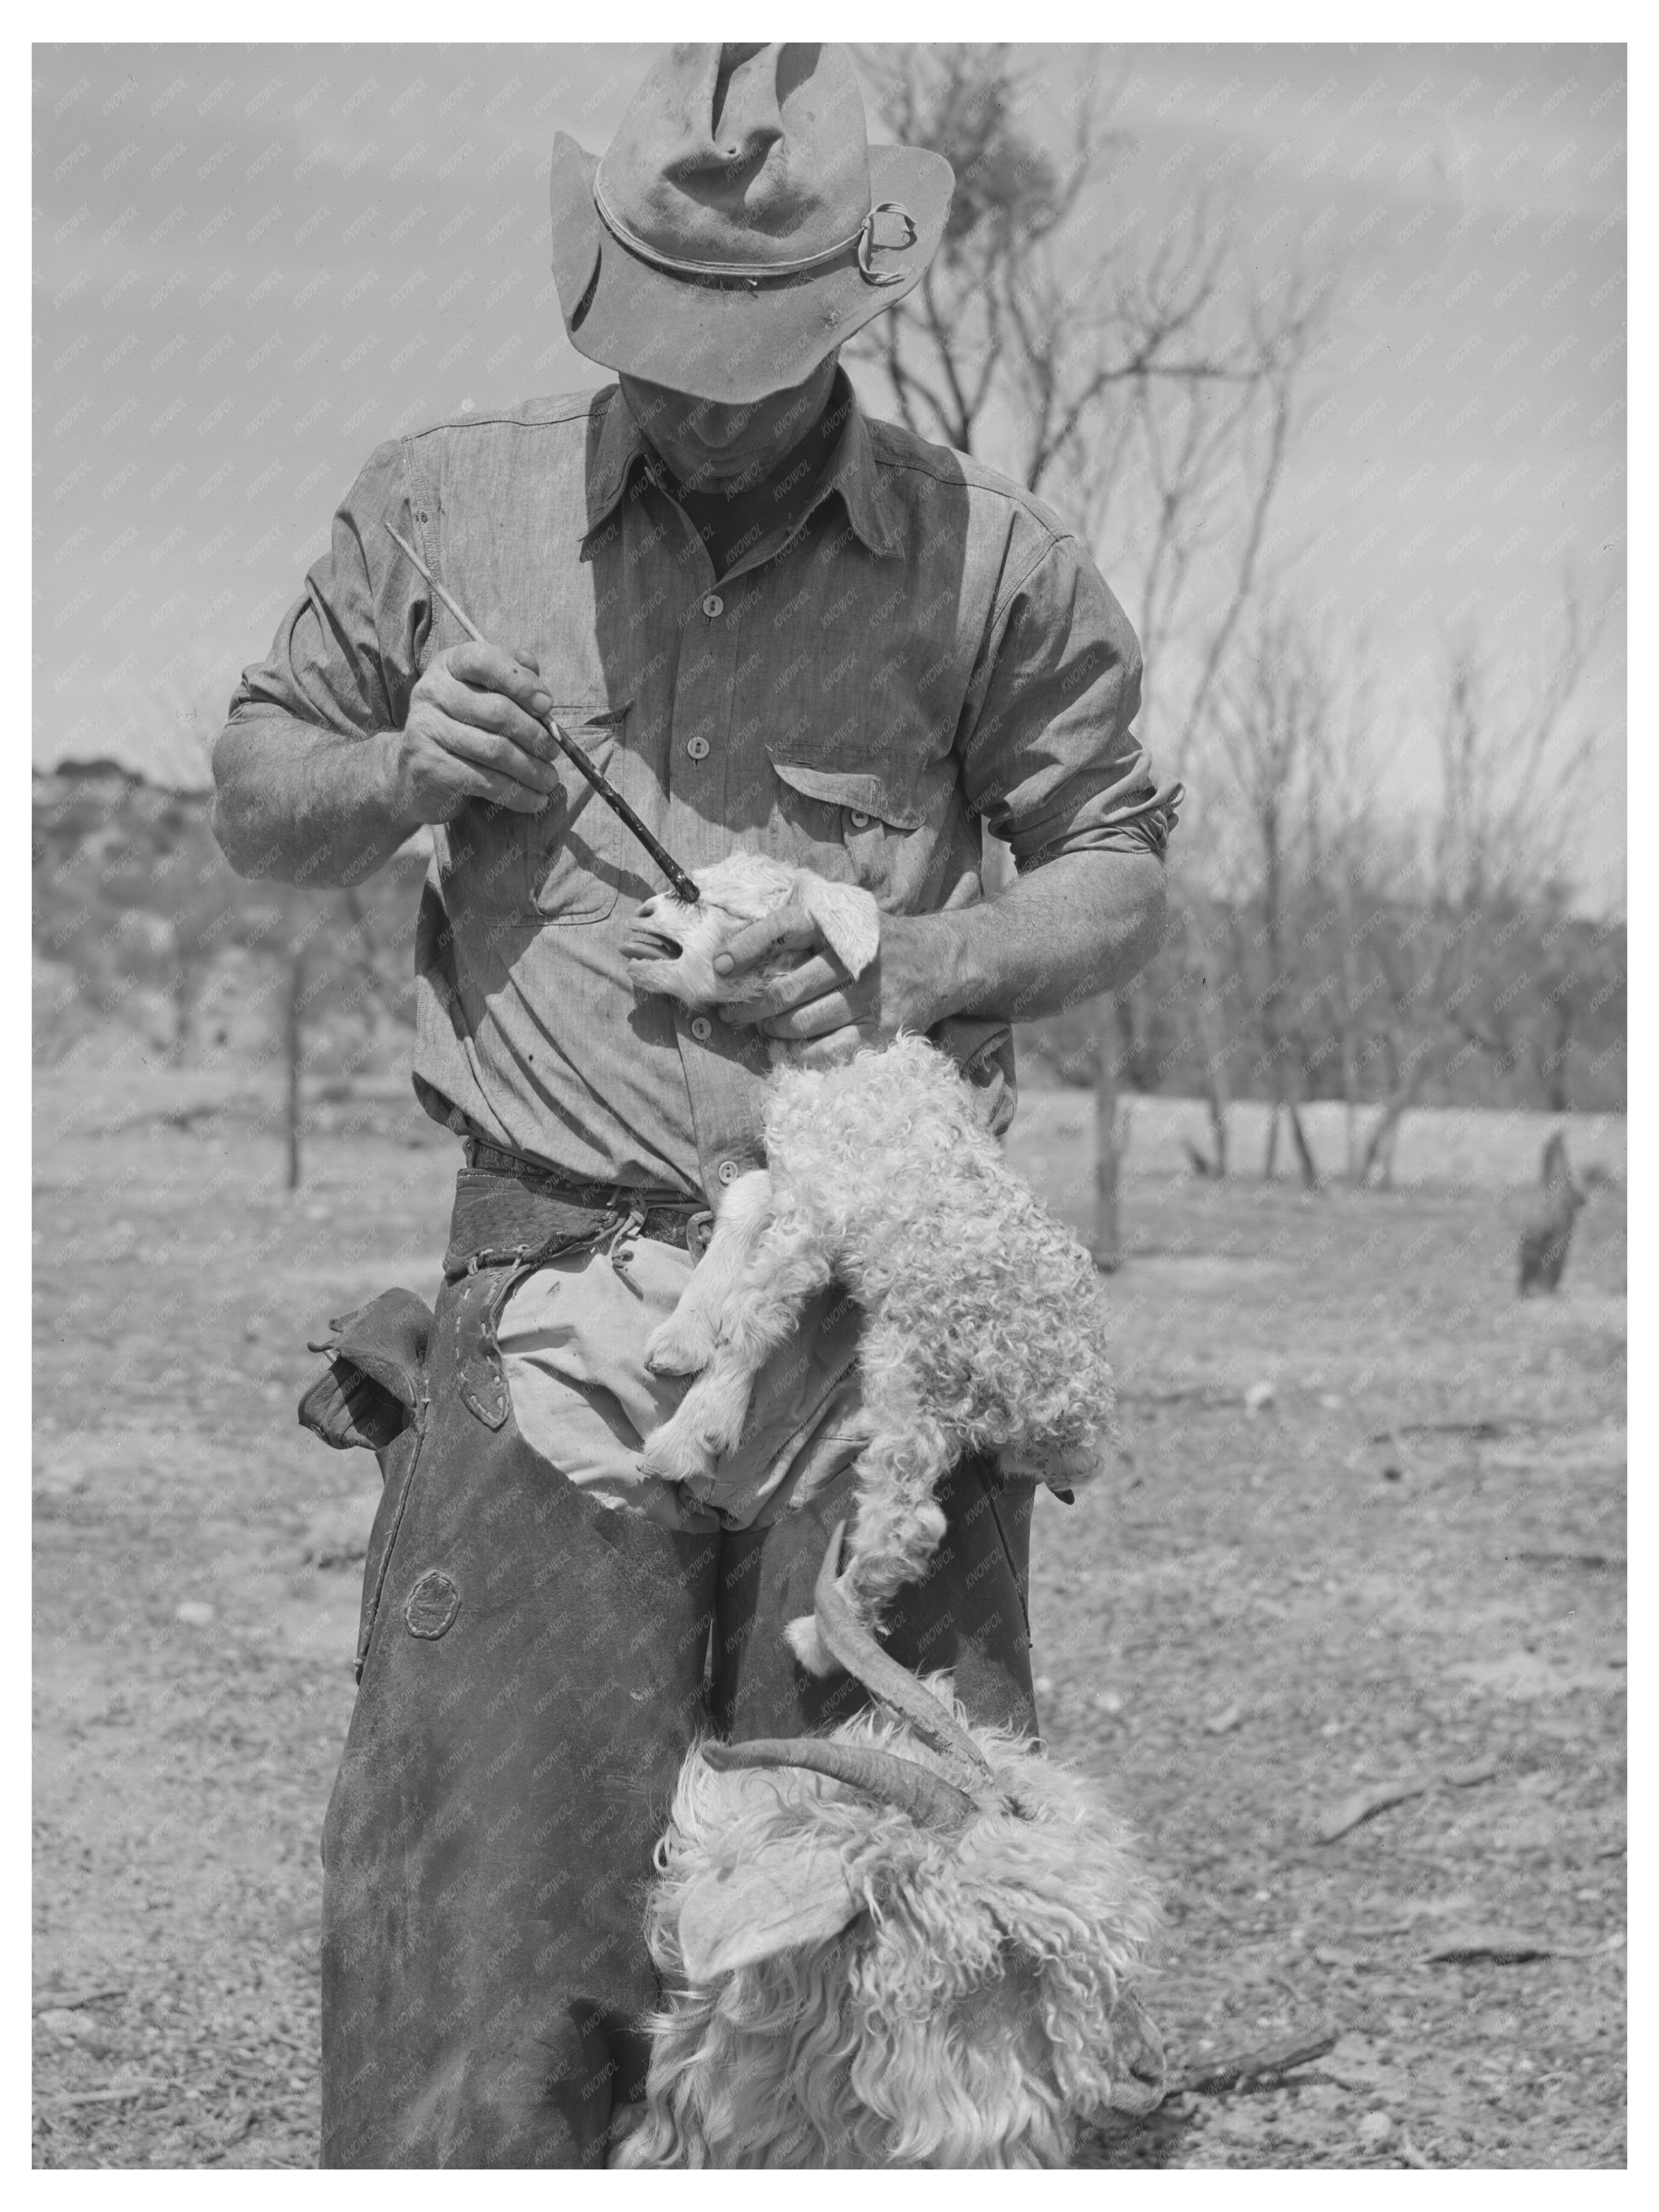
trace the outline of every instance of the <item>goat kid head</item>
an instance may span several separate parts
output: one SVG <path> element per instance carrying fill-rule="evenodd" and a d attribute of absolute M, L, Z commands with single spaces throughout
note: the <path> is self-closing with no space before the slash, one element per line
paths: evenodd
<path fill-rule="evenodd" d="M 943 1676 L 926 1685 L 894 1662 L 855 1621 L 836 1584 L 842 1531 L 836 1531 L 815 1593 L 819 1634 L 879 1704 L 827 1737 L 703 1746 L 686 1761 L 650 1912 L 653 1954 L 677 1996 L 658 2021 L 644 2118 L 622 2162 L 631 2165 L 1000 2166 L 1065 2165 L 1082 2122 L 1109 2112 L 1144 2112 L 1163 2094 L 1162 2048 L 1129 1985 L 1158 1923 L 1156 1901 L 1124 1832 L 1095 1790 L 1008 1730 L 966 1724 Z"/>
<path fill-rule="evenodd" d="M 879 915 L 873 896 L 859 886 L 831 882 L 805 869 L 790 867 L 765 855 L 738 851 L 714 866 L 694 872 L 701 898 L 695 906 L 665 891 L 644 901 L 629 923 L 623 945 L 635 992 L 671 997 L 689 1006 L 721 1004 L 754 995 L 757 983 L 794 965 L 793 953 L 730 979 L 716 973 L 713 962 L 742 928 L 790 904 L 816 922 L 825 942 L 853 976 L 860 975 L 875 957 L 879 941 Z"/>

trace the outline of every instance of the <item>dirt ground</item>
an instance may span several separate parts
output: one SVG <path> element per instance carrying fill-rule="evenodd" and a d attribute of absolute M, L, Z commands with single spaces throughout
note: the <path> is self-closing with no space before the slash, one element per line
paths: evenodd
<path fill-rule="evenodd" d="M 1524 1115 L 1420 1115 L 1407 1127 L 1395 1194 L 1311 1197 L 1256 1181 L 1261 1117 L 1241 1115 L 1238 1180 L 1217 1187 L 1184 1172 L 1178 1139 L 1201 1120 L 1177 1102 L 1137 1102 L 1126 1199 L 1127 1263 L 1114 1285 L 1124 1452 L 1112 1476 L 1069 1510 L 1045 1496 L 1036 1516 L 1033 1604 L 1040 1703 L 1052 1745 L 1108 1780 L 1166 1880 L 1169 1929 L 1152 2001 L 1180 2076 L 1237 2049 L 1337 2039 L 1277 2087 L 1174 2094 L 1149 2126 L 1090 2148 L 1087 2164 L 1180 2166 L 1618 2166 L 1625 2158 L 1624 1125 L 1569 1126 L 1573 1159 L 1613 1174 L 1583 1217 L 1562 1296 L 1522 1304 L 1514 1294 L 1515 1235 L 1548 1124 Z M 295 1425 L 318 1324 L 392 1283 L 434 1289 L 455 1154 L 448 1140 L 404 1110 L 317 1139 L 297 1201 L 279 1191 L 276 1142 L 234 1098 L 192 1121 L 187 1085 L 156 1079 L 41 1080 L 35 1158 L 35 2164 L 46 2166 L 307 2166 L 316 2156 L 318 1832 L 351 1705 L 358 1569 L 377 1471 L 366 1454 L 331 1455 Z M 1012 1152 L 1052 1204 L 1080 1222 L 1088 1188 L 1088 1101 L 1048 1092 L 1023 1108 Z M 1402 1781 L 1421 1788 L 1325 1844 L 1318 1830 L 1358 1790 Z M 1334 1121 L 1315 1126 L 1322 1158 L 1340 1146 Z"/>

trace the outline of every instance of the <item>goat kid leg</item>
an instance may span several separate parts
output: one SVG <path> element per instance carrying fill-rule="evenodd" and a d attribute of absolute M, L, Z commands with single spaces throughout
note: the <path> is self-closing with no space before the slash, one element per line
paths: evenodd
<path fill-rule="evenodd" d="M 726 1303 L 714 1352 L 672 1416 L 647 1439 L 641 1463 L 642 1474 L 675 1482 L 702 1480 L 711 1475 L 720 1457 L 734 1448 L 744 1433 L 756 1379 L 771 1353 L 794 1334 L 806 1301 L 831 1279 L 835 1265 L 810 1231 L 798 1227 L 784 1231 L 774 1220 L 762 1231 L 741 1280 Z"/>
<path fill-rule="evenodd" d="M 707 1366 L 718 1339 L 722 1315 L 748 1267 L 771 1217 L 772 1179 L 767 1170 L 758 1170 L 739 1177 L 720 1198 L 712 1238 L 674 1310 L 647 1338 L 644 1355 L 646 1368 L 657 1376 L 694 1375 Z"/>
<path fill-rule="evenodd" d="M 859 1462 L 855 1488 L 856 1504 L 841 1586 L 857 1618 L 873 1632 L 878 1631 L 880 1609 L 893 1592 L 923 1574 L 945 1531 L 946 1519 L 935 1494 L 960 1454 L 960 1441 L 921 1408 L 902 1374 L 884 1386 L 871 1382 L 871 1350 L 876 1351 L 876 1372 L 881 1371 L 880 1346 L 866 1346 L 865 1415 L 872 1437 Z M 806 1671 L 821 1677 L 835 1673 L 836 1663 L 823 1644 L 813 1615 L 788 1622 L 785 1636 Z"/>

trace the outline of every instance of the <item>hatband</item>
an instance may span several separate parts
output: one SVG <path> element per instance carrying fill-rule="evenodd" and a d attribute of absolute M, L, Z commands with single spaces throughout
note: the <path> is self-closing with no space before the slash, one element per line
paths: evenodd
<path fill-rule="evenodd" d="M 667 273 L 692 279 L 738 283 L 756 289 L 770 281 L 790 278 L 836 260 L 856 247 L 859 270 L 866 283 L 880 289 L 902 281 L 902 272 L 881 273 L 870 267 L 869 254 L 880 251 L 902 252 L 917 241 L 918 231 L 913 217 L 898 202 L 883 202 L 872 208 L 855 233 L 830 247 L 807 257 L 763 264 L 700 262 L 671 257 L 639 237 L 608 205 L 596 173 L 592 190 L 594 206 L 605 227 L 630 253 Z M 875 237 L 876 217 L 884 213 L 895 214 L 904 224 L 907 235 L 898 242 L 881 241 Z"/>

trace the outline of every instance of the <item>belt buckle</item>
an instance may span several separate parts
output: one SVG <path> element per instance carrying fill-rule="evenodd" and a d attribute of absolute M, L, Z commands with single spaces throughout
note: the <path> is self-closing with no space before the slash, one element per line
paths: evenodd
<path fill-rule="evenodd" d="M 704 1208 L 689 1216 L 686 1224 L 686 1248 L 695 1264 L 701 1261 L 712 1238 L 714 1219 L 714 1212 Z"/>

